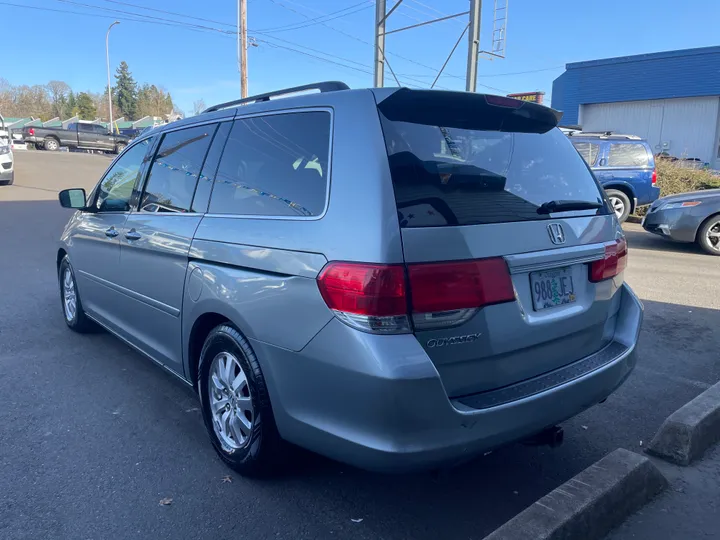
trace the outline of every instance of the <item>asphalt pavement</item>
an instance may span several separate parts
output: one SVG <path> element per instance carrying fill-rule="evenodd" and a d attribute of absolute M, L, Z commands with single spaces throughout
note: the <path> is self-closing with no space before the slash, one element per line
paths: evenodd
<path fill-rule="evenodd" d="M 669 244 L 642 231 L 637 225 L 627 225 L 631 261 L 625 277 L 645 303 L 645 321 L 639 347 L 638 367 L 627 383 L 606 401 L 565 424 L 565 445 L 555 449 L 511 445 L 450 471 L 393 476 L 368 473 L 316 456 L 301 453 L 295 473 L 268 481 L 242 479 L 218 460 L 208 441 L 193 391 L 107 333 L 82 336 L 71 333 L 63 322 L 55 272 L 56 242 L 70 214 L 56 203 L 56 190 L 74 186 L 91 189 L 110 160 L 107 156 L 40 152 L 16 153 L 16 186 L 0 187 L 0 477 L 0 539 L 170 539 L 225 538 L 480 539 L 540 497 L 618 446 L 640 452 L 668 415 L 720 379 L 720 333 L 720 261 L 692 247 Z"/>

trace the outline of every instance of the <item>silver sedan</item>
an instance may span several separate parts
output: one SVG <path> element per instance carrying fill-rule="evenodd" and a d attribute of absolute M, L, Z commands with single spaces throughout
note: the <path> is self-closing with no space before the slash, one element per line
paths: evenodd
<path fill-rule="evenodd" d="M 643 221 L 643 226 L 645 230 L 671 240 L 681 242 L 697 242 L 708 254 L 720 256 L 720 189 L 709 190 L 673 195 L 661 198 L 653 203 Z"/>

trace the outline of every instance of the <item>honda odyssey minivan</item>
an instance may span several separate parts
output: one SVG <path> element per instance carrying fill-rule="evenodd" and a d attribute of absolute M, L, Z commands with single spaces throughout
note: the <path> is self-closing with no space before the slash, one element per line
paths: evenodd
<path fill-rule="evenodd" d="M 196 389 L 210 440 L 223 461 L 243 474 L 269 473 L 286 463 L 288 442 L 365 469 L 398 471 L 451 465 L 511 442 L 557 432 L 557 424 L 606 399 L 632 372 L 643 307 L 623 279 L 628 245 L 602 190 L 571 142 L 556 127 L 560 114 L 546 107 L 509 98 L 471 93 L 390 88 L 351 90 L 343 83 L 331 82 L 299 87 L 218 105 L 197 116 L 154 129 L 131 142 L 88 195 L 76 188 L 59 193 L 62 206 L 77 209 L 62 234 L 56 257 L 64 318 L 70 329 L 81 332 L 103 327 Z"/>

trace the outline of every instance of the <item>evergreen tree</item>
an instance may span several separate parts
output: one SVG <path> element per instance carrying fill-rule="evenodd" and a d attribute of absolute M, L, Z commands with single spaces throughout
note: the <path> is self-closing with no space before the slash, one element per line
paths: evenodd
<path fill-rule="evenodd" d="M 116 79 L 116 85 L 113 90 L 114 98 L 123 116 L 129 120 L 135 120 L 137 111 L 138 92 L 137 85 L 133 78 L 125 61 L 122 61 L 116 71 L 115 77 Z"/>
<path fill-rule="evenodd" d="M 70 116 L 74 116 L 78 114 L 78 110 L 76 96 L 74 92 L 70 90 L 67 97 L 67 106 L 68 112 Z"/>
<path fill-rule="evenodd" d="M 96 107 L 94 102 L 91 96 L 88 93 L 82 92 L 76 95 L 76 102 L 79 115 L 81 119 L 86 120 L 94 120 L 96 116 Z"/>

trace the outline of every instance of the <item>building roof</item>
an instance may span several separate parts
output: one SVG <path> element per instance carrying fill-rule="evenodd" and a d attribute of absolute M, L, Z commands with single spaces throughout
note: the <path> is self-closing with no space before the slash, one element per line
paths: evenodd
<path fill-rule="evenodd" d="M 553 82 L 552 107 L 564 112 L 563 123 L 577 124 L 580 105 L 587 104 L 705 96 L 720 96 L 720 46 L 670 51 L 570 63 L 566 65 L 566 71 Z"/>

